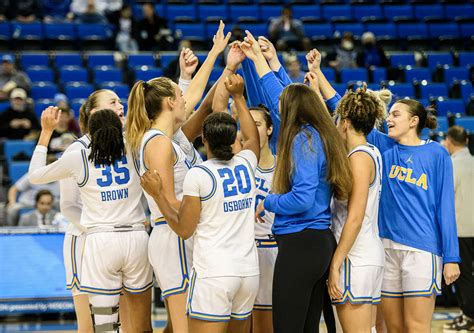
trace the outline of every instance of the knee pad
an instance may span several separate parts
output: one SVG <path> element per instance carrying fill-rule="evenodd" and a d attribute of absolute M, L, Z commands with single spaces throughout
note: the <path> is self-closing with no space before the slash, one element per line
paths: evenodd
<path fill-rule="evenodd" d="M 120 325 L 119 318 L 119 299 L 120 295 L 97 295 L 89 294 L 90 306 L 92 320 L 94 328 L 94 332 L 98 333 L 107 332 L 119 332 Z"/>

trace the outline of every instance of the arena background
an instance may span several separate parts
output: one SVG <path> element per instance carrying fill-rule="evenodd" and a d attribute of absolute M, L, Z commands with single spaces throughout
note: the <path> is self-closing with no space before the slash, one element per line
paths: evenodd
<path fill-rule="evenodd" d="M 115 90 L 126 107 L 129 90 L 135 80 L 146 80 L 165 74 L 174 76 L 173 67 L 181 40 L 189 40 L 201 63 L 205 58 L 220 19 L 226 23 L 226 31 L 250 30 L 255 36 L 267 36 L 270 19 L 280 16 L 283 6 L 291 6 L 293 18 L 301 20 L 307 44 L 289 42 L 279 54 L 283 63 L 295 58 L 300 61 L 302 71 L 306 70 L 305 47 L 317 47 L 323 54 L 324 73 L 340 94 L 365 82 L 373 89 L 388 87 L 396 98 L 412 97 L 437 108 L 439 127 L 436 131 L 423 131 L 423 137 L 441 141 L 450 125 L 462 125 L 474 134 L 474 97 L 472 88 L 474 57 L 472 50 L 474 30 L 474 6 L 471 1 L 439 0 L 297 0 L 284 2 L 276 0 L 178 0 L 153 3 L 154 11 L 168 24 L 162 41 L 147 51 L 119 52 L 116 42 L 117 29 L 109 15 L 100 23 L 84 23 L 88 20 L 71 19 L 69 1 L 31 1 L 33 19 L 28 22 L 11 14 L 8 2 L 0 1 L 0 57 L 11 55 L 15 66 L 30 77 L 32 85 L 28 92 L 30 104 L 38 118 L 45 106 L 54 105 L 58 93 L 65 94 L 76 119 L 81 104 L 93 90 L 104 87 Z M 57 225 L 43 228 L 11 226 L 6 223 L 7 190 L 26 173 L 36 141 L 3 139 L 0 143 L 0 299 L 0 332 L 30 331 L 72 331 L 76 328 L 71 294 L 65 288 L 65 277 L 62 254 L 63 226 Z M 336 70 L 328 66 L 328 58 L 346 32 L 353 33 L 356 50 L 361 50 L 361 35 L 367 31 L 373 32 L 388 61 L 385 67 L 353 68 Z M 442 323 L 458 314 L 451 288 L 443 288 L 433 320 L 433 332 L 442 332 Z M 159 332 L 166 320 L 157 289 L 154 295 L 154 326 Z M 130 1 L 132 16 L 138 23 L 143 17 L 143 3 Z M 211 74 L 210 84 L 218 78 L 225 64 L 222 57 Z M 8 100 L 0 102 L 0 113 L 11 105 Z M 20 215 L 28 213 L 31 209 L 20 210 Z"/>

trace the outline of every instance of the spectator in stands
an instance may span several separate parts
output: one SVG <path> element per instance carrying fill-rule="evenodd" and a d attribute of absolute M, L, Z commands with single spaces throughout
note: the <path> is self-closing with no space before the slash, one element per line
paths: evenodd
<path fill-rule="evenodd" d="M 9 18 L 8 15 L 9 14 L 8 12 L 9 4 L 10 0 L 0 0 L 0 22 L 5 21 Z"/>
<path fill-rule="evenodd" d="M 136 39 L 138 34 L 138 27 L 136 22 L 132 15 L 132 11 L 130 5 L 124 5 L 121 10 L 120 17 L 118 21 L 116 39 L 116 44 L 118 49 L 122 52 L 134 52 L 138 51 L 138 44 Z"/>
<path fill-rule="evenodd" d="M 301 70 L 301 64 L 297 57 L 293 55 L 290 55 L 286 61 L 286 68 L 288 72 L 288 74 L 291 80 L 295 83 L 304 83 L 305 74 L 306 73 Z"/>
<path fill-rule="evenodd" d="M 19 226 L 51 226 L 55 224 L 55 216 L 58 212 L 53 209 L 53 205 L 54 199 L 53 194 L 49 190 L 45 189 L 38 192 L 35 197 L 35 210 L 20 217 Z"/>
<path fill-rule="evenodd" d="M 73 18 L 79 23 L 106 23 L 109 21 L 113 24 L 116 20 L 121 9 L 123 4 L 123 0 L 72 0 L 70 9 L 71 11 L 68 15 L 69 18 Z"/>
<path fill-rule="evenodd" d="M 31 184 L 28 179 L 28 174 L 24 174 L 14 185 L 12 185 L 8 191 L 7 220 L 7 225 L 12 226 L 16 226 L 19 218 L 19 213 L 21 209 L 32 209 L 35 205 L 35 195 L 41 190 L 48 190 L 53 194 L 56 203 L 59 203 L 59 186 L 58 182 L 48 184 L 38 185 Z M 56 159 L 54 155 L 48 155 L 48 164 L 54 162 Z"/>
<path fill-rule="evenodd" d="M 10 107 L 0 114 L 0 136 L 9 139 L 23 139 L 34 131 L 39 130 L 40 126 L 39 122 L 28 103 L 27 96 L 25 90 L 21 88 L 16 88 L 11 92 L 10 99 Z"/>
<path fill-rule="evenodd" d="M 23 72 L 16 69 L 14 63 L 14 58 L 10 55 L 3 55 L 2 60 L 2 66 L 0 72 L 0 101 L 7 100 L 11 91 L 15 88 L 22 88 L 28 92 L 31 88 L 31 82 L 28 76 Z"/>
<path fill-rule="evenodd" d="M 445 146 L 450 154 L 453 162 L 456 219 L 461 260 L 460 267 L 460 278 L 455 282 L 456 288 L 456 296 L 462 312 L 461 316 L 445 326 L 450 332 L 461 331 L 465 332 L 470 331 L 474 331 L 474 271 L 473 267 L 474 259 L 474 208 L 472 199 L 474 196 L 474 156 L 471 155 L 468 148 L 468 136 L 466 131 L 463 127 L 457 126 L 453 126 L 449 128 L 445 142 Z"/>
<path fill-rule="evenodd" d="M 60 109 L 64 112 L 65 112 L 69 115 L 68 119 L 67 126 L 68 131 L 72 133 L 76 136 L 79 136 L 81 132 L 80 129 L 79 125 L 75 117 L 75 112 L 70 108 L 67 96 L 61 93 L 57 93 L 54 97 L 54 104 Z"/>
<path fill-rule="evenodd" d="M 358 54 L 357 59 L 357 63 L 359 67 L 371 68 L 378 67 L 388 67 L 389 62 L 382 47 L 377 45 L 375 35 L 371 32 L 366 32 L 362 35 L 361 40 L 363 48 Z"/>
<path fill-rule="evenodd" d="M 144 18 L 138 23 L 138 34 L 140 50 L 152 51 L 159 50 L 169 50 L 171 47 L 174 41 L 170 31 L 167 26 L 167 21 L 156 13 L 155 12 L 153 3 L 145 3 L 143 6 L 143 14 Z"/>
<path fill-rule="evenodd" d="M 40 0 L 12 0 L 9 7 L 10 17 L 15 20 L 24 23 L 30 23 L 42 18 L 42 14 L 43 10 L 41 5 Z"/>
<path fill-rule="evenodd" d="M 357 60 L 357 53 L 355 50 L 355 43 L 354 39 L 353 34 L 349 32 L 345 32 L 342 37 L 339 45 L 335 49 L 333 53 L 329 54 L 327 58 L 329 61 L 329 66 L 333 67 L 334 69 L 339 70 L 343 68 L 357 68 L 356 58 Z"/>
<path fill-rule="evenodd" d="M 70 9 L 71 0 L 41 0 L 42 6 L 45 14 L 44 18 L 45 22 L 57 21 L 61 21 L 65 20 Z"/>
<path fill-rule="evenodd" d="M 282 14 L 280 17 L 272 19 L 269 26 L 269 35 L 271 40 L 276 46 L 278 51 L 286 51 L 289 47 L 307 50 L 311 48 L 310 40 L 305 35 L 302 22 L 292 17 L 292 11 L 289 6 L 285 6 L 282 10 Z"/>

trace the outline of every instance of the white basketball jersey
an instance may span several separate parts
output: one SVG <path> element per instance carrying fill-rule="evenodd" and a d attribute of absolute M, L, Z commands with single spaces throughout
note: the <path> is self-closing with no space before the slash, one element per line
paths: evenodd
<path fill-rule="evenodd" d="M 103 166 L 95 165 L 87 159 L 91 151 L 83 149 L 80 153 L 82 155 L 84 175 L 82 178 L 78 178 L 83 207 L 81 218 L 81 224 L 87 227 L 97 227 L 107 225 L 113 226 L 124 225 L 131 225 L 137 223 L 143 223 L 145 220 L 145 215 L 140 199 L 143 192 L 140 183 L 137 165 L 130 152 L 110 166 Z"/>
<path fill-rule="evenodd" d="M 257 207 L 260 202 L 264 200 L 271 190 L 272 182 L 273 177 L 276 165 L 276 158 L 275 163 L 272 167 L 268 169 L 264 169 L 257 167 L 255 175 L 256 183 L 256 199 L 255 206 Z M 259 222 L 261 221 L 256 221 L 255 226 L 255 235 L 257 239 L 265 238 L 268 239 L 269 235 L 272 235 L 272 228 L 275 215 L 274 213 L 265 210 L 262 216 L 264 223 Z"/>
<path fill-rule="evenodd" d="M 379 238 L 378 221 L 378 214 L 381 190 L 382 188 L 382 160 L 380 152 L 375 146 L 367 144 L 358 146 L 348 155 L 350 156 L 356 152 L 361 151 L 365 152 L 373 159 L 375 167 L 375 177 L 369 189 L 367 204 L 364 219 L 359 233 L 349 253 L 349 258 L 354 266 L 371 265 L 384 265 L 384 251 L 381 239 Z M 331 205 L 332 217 L 332 227 L 335 237 L 338 242 L 341 236 L 343 228 L 347 218 L 347 201 L 340 201 L 334 198 Z"/>
<path fill-rule="evenodd" d="M 185 153 L 187 161 L 193 166 L 201 164 L 203 161 L 200 155 L 194 147 L 193 145 L 188 139 L 180 128 L 174 135 L 172 139 L 173 139 L 174 142 L 178 144 L 184 153 Z"/>
<path fill-rule="evenodd" d="M 250 276 L 259 274 L 258 256 L 254 240 L 255 208 L 255 198 L 256 190 L 254 173 L 257 165 L 257 158 L 251 150 L 243 150 L 228 161 L 211 159 L 191 169 L 186 176 L 184 184 L 184 195 L 201 197 L 201 208 L 200 219 L 194 237 L 193 265 L 199 277 L 240 276 Z"/>
<path fill-rule="evenodd" d="M 183 185 L 184 179 L 191 166 L 191 164 L 186 160 L 186 156 L 178 144 L 172 140 L 171 141 L 175 155 L 175 161 L 173 166 L 175 195 L 178 200 L 181 200 L 183 196 Z M 147 143 L 153 138 L 157 136 L 166 136 L 162 131 L 155 129 L 151 129 L 145 133 L 141 143 L 139 161 L 139 167 L 140 175 L 143 175 L 148 169 L 144 162 L 144 153 Z M 145 192 L 145 194 L 151 213 L 151 218 L 153 222 L 163 217 L 154 199 Z M 156 152 L 156 154 L 160 154 L 160 152 Z"/>

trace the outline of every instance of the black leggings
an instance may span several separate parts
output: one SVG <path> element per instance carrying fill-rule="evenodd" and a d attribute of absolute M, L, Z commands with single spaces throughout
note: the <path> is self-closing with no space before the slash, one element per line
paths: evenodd
<path fill-rule="evenodd" d="M 273 284 L 273 324 L 275 333 L 312 333 L 319 332 L 319 324 L 323 303 L 324 292 L 330 263 L 337 244 L 333 235 L 329 229 L 323 230 L 308 229 L 295 233 L 275 236 L 278 244 L 278 254 L 275 265 Z"/>

